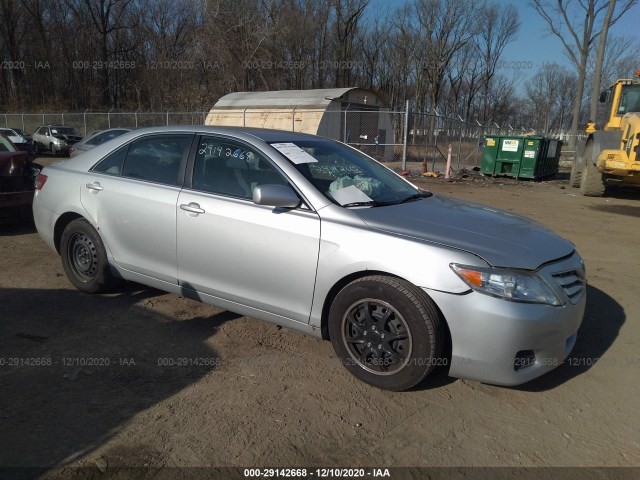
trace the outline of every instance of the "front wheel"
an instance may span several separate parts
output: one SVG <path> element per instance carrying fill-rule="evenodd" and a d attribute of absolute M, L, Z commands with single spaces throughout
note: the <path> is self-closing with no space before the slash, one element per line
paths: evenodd
<path fill-rule="evenodd" d="M 444 335 L 443 320 L 435 304 L 424 292 L 408 282 L 394 277 L 370 276 L 355 280 L 342 289 L 334 300 L 329 313 L 329 332 L 335 352 L 345 367 L 360 380 L 382 389 L 396 391 L 407 390 L 420 382 L 438 365 L 447 364 L 441 356 Z"/>
<path fill-rule="evenodd" d="M 597 169 L 592 160 L 593 141 L 589 140 L 586 145 L 583 157 L 584 161 L 580 184 L 580 193 L 585 196 L 593 196 L 598 197 L 604 195 L 606 189 L 602 175 Z"/>
<path fill-rule="evenodd" d="M 98 233 L 89 222 L 84 219 L 76 219 L 69 223 L 62 234 L 61 243 L 61 254 L 63 267 L 68 278 L 77 289 L 89 293 L 99 293 L 109 290 L 116 282 L 110 270 L 104 245 Z"/>
<path fill-rule="evenodd" d="M 582 163 L 580 158 L 576 156 L 573 162 L 571 171 L 570 176 L 569 183 L 571 187 L 576 188 L 580 187 L 582 171 Z"/>

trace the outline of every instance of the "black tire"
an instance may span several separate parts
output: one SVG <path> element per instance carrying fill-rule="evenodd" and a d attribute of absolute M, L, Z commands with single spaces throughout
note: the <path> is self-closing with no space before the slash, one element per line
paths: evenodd
<path fill-rule="evenodd" d="M 602 175 L 597 169 L 592 160 L 593 141 L 589 140 L 586 145 L 583 157 L 584 161 L 580 184 L 580 193 L 585 196 L 590 196 L 599 197 L 604 195 L 606 189 Z"/>
<path fill-rule="evenodd" d="M 107 259 L 105 247 L 98 233 L 89 222 L 84 219 L 76 219 L 69 223 L 62 234 L 61 243 L 61 254 L 63 267 L 68 278 L 77 289 L 87 293 L 98 293 L 107 291 L 115 285 L 116 281 L 111 272 Z"/>
<path fill-rule="evenodd" d="M 443 364 L 441 357 L 444 335 L 443 320 L 435 304 L 424 292 L 408 282 L 393 277 L 379 276 L 369 276 L 355 280 L 343 288 L 334 300 L 329 313 L 328 325 L 330 337 L 336 354 L 345 367 L 360 380 L 382 389 L 394 391 L 403 391 L 418 384 L 438 365 Z"/>
<path fill-rule="evenodd" d="M 582 159 L 576 155 L 576 157 L 573 162 L 571 171 L 570 176 L 569 183 L 570 187 L 576 188 L 580 187 L 582 171 L 583 166 Z"/>
<path fill-rule="evenodd" d="M 33 151 L 36 156 L 40 154 L 38 143 L 35 141 L 33 141 L 32 147 Z"/>

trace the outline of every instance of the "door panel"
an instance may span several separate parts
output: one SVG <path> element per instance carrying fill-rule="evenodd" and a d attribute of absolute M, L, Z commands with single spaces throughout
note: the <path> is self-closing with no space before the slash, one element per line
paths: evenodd
<path fill-rule="evenodd" d="M 303 208 L 289 210 L 257 205 L 251 201 L 253 191 L 257 185 L 288 185 L 288 180 L 269 160 L 248 145 L 213 136 L 203 136 L 200 142 L 194 162 L 192 178 L 185 183 L 193 189 L 184 189 L 180 194 L 176 208 L 177 220 L 178 280 L 183 287 L 218 297 L 308 324 L 314 288 L 320 240 L 320 220 L 316 213 Z"/>
<path fill-rule="evenodd" d="M 314 289 L 319 247 L 320 221 L 315 213 L 308 211 L 285 211 L 256 205 L 249 201 L 184 190 L 179 195 L 177 211 L 178 245 L 178 275 L 180 283 L 185 287 L 290 318 L 301 322 L 308 323 Z M 184 210 L 179 206 L 196 204 L 204 213 L 194 213 Z"/>
<path fill-rule="evenodd" d="M 116 264 L 125 269 L 172 283 L 177 285 L 176 234 L 176 204 L 180 190 L 180 173 L 186 161 L 194 135 L 165 133 L 144 136 L 132 141 L 108 155 L 86 174 L 81 185 L 81 200 L 84 207 L 97 225 L 99 232 Z"/>
<path fill-rule="evenodd" d="M 89 173 L 84 177 L 81 187 L 81 199 L 83 206 L 96 223 L 100 234 L 115 261 L 120 267 L 169 282 L 177 285 L 176 248 L 176 203 L 180 189 L 175 186 L 152 184 L 125 178 L 94 173 Z M 95 190 L 96 186 L 102 190 Z"/>

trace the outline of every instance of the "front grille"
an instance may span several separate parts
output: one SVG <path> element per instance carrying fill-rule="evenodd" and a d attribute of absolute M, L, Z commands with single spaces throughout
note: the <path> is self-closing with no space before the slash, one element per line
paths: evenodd
<path fill-rule="evenodd" d="M 578 303 L 585 289 L 586 282 L 583 275 L 577 270 L 568 271 L 552 274 L 554 279 L 563 290 L 572 304 Z"/>

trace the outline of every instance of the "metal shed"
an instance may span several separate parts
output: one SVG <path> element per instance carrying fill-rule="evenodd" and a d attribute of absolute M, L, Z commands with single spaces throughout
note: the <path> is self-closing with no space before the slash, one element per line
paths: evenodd
<path fill-rule="evenodd" d="M 393 155 L 393 146 L 388 144 L 394 143 L 391 116 L 382 98 L 373 91 L 353 87 L 348 88 L 273 91 L 261 92 L 238 92 L 229 94 L 219 99 L 207 116 L 205 125 L 244 126 L 285 130 L 314 134 L 361 146 L 369 153 L 374 149 L 387 159 Z"/>

